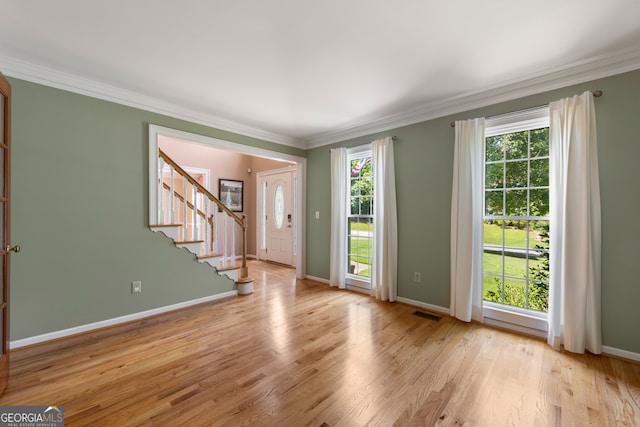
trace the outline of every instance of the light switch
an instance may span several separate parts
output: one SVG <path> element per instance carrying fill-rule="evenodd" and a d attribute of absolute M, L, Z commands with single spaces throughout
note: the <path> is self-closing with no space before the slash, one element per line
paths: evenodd
<path fill-rule="evenodd" d="M 319 211 L 315 211 L 315 219 L 319 219 L 320 217 L 320 213 Z"/>

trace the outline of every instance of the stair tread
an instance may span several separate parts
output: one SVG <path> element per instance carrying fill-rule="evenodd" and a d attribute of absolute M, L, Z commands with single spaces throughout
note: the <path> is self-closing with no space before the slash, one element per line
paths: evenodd
<path fill-rule="evenodd" d="M 149 227 L 152 228 L 171 227 L 182 227 L 182 224 L 150 224 Z"/>
<path fill-rule="evenodd" d="M 241 267 L 234 266 L 230 266 L 228 267 L 223 267 L 217 268 L 217 271 L 228 271 L 237 270 L 241 268 Z"/>
<path fill-rule="evenodd" d="M 175 243 L 176 245 L 181 244 L 199 243 L 203 243 L 205 241 L 203 240 L 194 240 L 192 241 L 176 241 Z"/>
<path fill-rule="evenodd" d="M 223 256 L 223 254 L 215 253 L 208 253 L 210 254 L 202 255 L 198 256 L 198 259 L 205 259 L 219 257 Z"/>

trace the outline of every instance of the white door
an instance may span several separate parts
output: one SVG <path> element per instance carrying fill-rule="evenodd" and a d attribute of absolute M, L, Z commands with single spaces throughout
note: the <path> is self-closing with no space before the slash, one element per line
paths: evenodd
<path fill-rule="evenodd" d="M 292 172 L 289 171 L 265 176 L 266 185 L 265 210 L 265 220 L 263 223 L 265 228 L 266 260 L 288 265 L 293 265 L 293 232 L 295 223 L 292 185 Z"/>

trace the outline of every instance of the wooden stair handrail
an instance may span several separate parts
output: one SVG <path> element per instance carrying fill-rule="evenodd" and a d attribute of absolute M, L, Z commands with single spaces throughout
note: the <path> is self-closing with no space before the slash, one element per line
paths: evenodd
<path fill-rule="evenodd" d="M 193 185 L 204 194 L 212 201 L 221 209 L 227 213 L 237 223 L 242 227 L 243 226 L 243 219 L 241 218 L 232 211 L 211 193 L 203 186 L 192 177 L 183 169 L 176 163 L 165 153 L 159 148 L 159 156 L 163 158 L 164 161 L 172 166 L 178 173 L 189 181 Z"/>
<path fill-rule="evenodd" d="M 180 201 L 184 203 L 185 201 L 184 197 L 176 190 L 174 189 L 173 191 L 175 195 Z M 206 218 L 206 214 L 199 209 L 198 208 L 197 213 L 197 214 L 203 218 L 203 219 Z M 171 191 L 171 187 L 167 184 L 163 182 L 163 188 L 167 190 Z M 187 201 L 187 206 L 192 210 L 194 209 L 194 205 L 191 202 Z"/>
<path fill-rule="evenodd" d="M 170 165 L 184 178 L 194 186 L 210 200 L 214 202 L 217 206 L 229 215 L 236 223 L 240 225 L 243 233 L 242 246 L 242 266 L 240 270 L 240 278 L 239 282 L 253 281 L 248 278 L 247 255 L 247 220 L 246 215 L 238 216 L 216 197 L 197 181 L 158 147 L 158 154 L 166 163 Z"/>

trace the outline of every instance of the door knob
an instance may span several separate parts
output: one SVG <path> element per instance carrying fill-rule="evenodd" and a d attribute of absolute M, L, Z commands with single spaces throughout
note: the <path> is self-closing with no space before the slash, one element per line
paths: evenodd
<path fill-rule="evenodd" d="M 19 245 L 16 245 L 12 247 L 9 245 L 7 245 L 6 250 L 7 253 L 12 251 L 16 253 L 20 252 L 21 249 Z"/>

